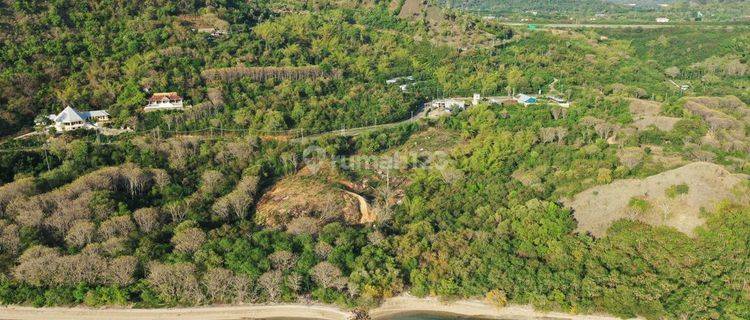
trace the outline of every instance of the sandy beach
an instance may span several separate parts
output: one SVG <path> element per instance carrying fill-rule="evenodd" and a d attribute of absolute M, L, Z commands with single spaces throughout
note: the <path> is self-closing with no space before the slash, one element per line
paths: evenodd
<path fill-rule="evenodd" d="M 330 305 L 312 304 L 278 304 L 268 305 L 211 306 L 207 307 L 156 309 L 106 308 L 40 308 L 13 306 L 0 307 L 0 320 L 45 320 L 49 319 L 70 320 L 99 320 L 103 319 L 122 320 L 232 320 L 249 319 L 303 319 L 342 320 L 354 318 L 354 313 Z M 403 315 L 426 314 L 435 314 L 465 318 L 520 320 L 545 319 L 588 320 L 611 320 L 620 318 L 602 315 L 574 315 L 556 312 L 543 312 L 535 310 L 529 306 L 510 306 L 498 308 L 478 300 L 469 300 L 442 302 L 435 298 L 419 298 L 408 296 L 401 296 L 386 300 L 382 305 L 369 311 L 373 319 L 392 319 Z"/>
<path fill-rule="evenodd" d="M 499 319 L 512 320 L 526 320 L 539 319 L 552 320 L 556 319 L 577 320 L 608 320 L 621 319 L 616 317 L 603 315 L 575 315 L 557 312 L 546 312 L 538 311 L 530 306 L 520 306 L 516 305 L 499 308 L 479 300 L 466 300 L 443 302 L 435 298 L 420 298 L 408 296 L 401 296 L 386 300 L 381 306 L 370 311 L 372 319 L 390 319 L 402 314 L 431 313 L 448 316 L 452 315 L 463 318 Z"/>
<path fill-rule="evenodd" d="M 0 320 L 105 320 L 230 320 L 270 318 L 285 318 L 335 320 L 343 320 L 351 318 L 353 314 L 333 306 L 319 305 L 287 304 L 277 305 L 257 305 L 219 306 L 188 308 L 151 309 L 105 308 L 100 309 L 86 308 L 41 308 L 10 306 L 0 308 Z"/>

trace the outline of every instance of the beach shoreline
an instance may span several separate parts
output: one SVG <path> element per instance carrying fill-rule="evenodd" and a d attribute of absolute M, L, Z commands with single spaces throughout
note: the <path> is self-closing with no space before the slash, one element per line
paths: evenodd
<path fill-rule="evenodd" d="M 35 320 L 46 319 L 73 320 L 105 319 L 118 320 L 224 320 L 257 319 L 299 319 L 322 320 L 346 320 L 355 318 L 354 312 L 331 305 L 317 304 L 279 304 L 259 305 L 210 306 L 204 307 L 153 309 L 61 307 L 39 308 L 20 306 L 0 306 L 0 318 L 4 320 Z M 536 310 L 530 306 L 508 306 L 499 308 L 479 300 L 465 300 L 445 302 L 435 298 L 420 298 L 409 296 L 400 296 L 384 300 L 383 304 L 376 308 L 370 310 L 369 314 L 373 320 L 387 320 L 409 315 L 437 315 L 447 317 L 487 319 L 520 320 L 542 319 L 549 320 L 559 319 L 574 320 L 612 320 L 620 318 L 604 315 L 576 315 L 557 312 L 545 312 Z"/>

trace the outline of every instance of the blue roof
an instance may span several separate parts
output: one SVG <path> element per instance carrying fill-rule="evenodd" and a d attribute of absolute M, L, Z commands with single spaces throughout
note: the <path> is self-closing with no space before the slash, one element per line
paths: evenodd
<path fill-rule="evenodd" d="M 534 97 L 529 96 L 524 94 L 519 94 L 518 99 L 520 102 L 527 103 L 536 103 L 537 101 L 538 100 Z"/>

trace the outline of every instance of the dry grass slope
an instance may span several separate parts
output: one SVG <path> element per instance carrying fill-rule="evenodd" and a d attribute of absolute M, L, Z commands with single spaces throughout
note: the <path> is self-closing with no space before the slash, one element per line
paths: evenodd
<path fill-rule="evenodd" d="M 257 208 L 256 217 L 257 222 L 268 227 L 279 227 L 296 234 L 303 233 L 315 234 L 319 228 L 331 221 L 343 221 L 350 224 L 361 223 L 361 214 L 359 200 L 331 183 L 314 176 L 301 176 L 297 175 L 285 178 L 279 182 L 261 198 Z"/>
<path fill-rule="evenodd" d="M 704 162 L 696 162 L 640 180 L 636 179 L 620 180 L 609 184 L 591 188 L 578 194 L 571 199 L 565 201 L 567 206 L 571 207 L 578 222 L 578 231 L 589 232 L 597 237 L 605 236 L 610 225 L 619 219 L 629 219 L 638 220 L 656 226 L 669 226 L 689 235 L 693 232 L 694 228 L 703 224 L 704 220 L 701 216 L 701 209 L 712 210 L 723 200 L 750 202 L 748 191 L 748 176 L 733 174 L 721 166 Z M 682 184 L 688 185 L 687 193 L 671 197 L 667 195 L 667 189 Z M 632 205 L 631 199 L 637 199 L 642 205 L 638 208 Z"/>
<path fill-rule="evenodd" d="M 660 130 L 665 131 L 671 131 L 680 118 L 661 116 L 659 115 L 662 107 L 660 103 L 652 101 L 637 99 L 631 99 L 629 107 L 634 120 L 633 125 L 639 130 L 645 130 L 653 125 Z"/>

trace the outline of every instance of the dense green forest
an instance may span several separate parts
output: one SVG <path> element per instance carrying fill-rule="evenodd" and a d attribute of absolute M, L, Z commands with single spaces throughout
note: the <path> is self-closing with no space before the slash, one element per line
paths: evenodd
<path fill-rule="evenodd" d="M 678 30 L 538 31 L 515 29 L 453 10 L 435 11 L 434 7 L 408 8 L 417 14 L 399 15 L 409 1 L 316 2 L 308 1 L 151 1 L 141 2 L 64 0 L 60 1 L 7 1 L 0 3 L 0 90 L 0 244 L 0 303 L 39 306 L 129 306 L 155 308 L 182 305 L 316 301 L 366 309 L 401 293 L 450 299 L 479 298 L 500 306 L 512 303 L 575 313 L 606 312 L 620 317 L 750 319 L 750 181 L 736 184 L 733 198 L 701 212 L 704 223 L 691 234 L 633 219 L 618 220 L 600 238 L 582 231 L 565 200 L 591 187 L 651 176 L 688 163 L 712 161 L 738 176 L 750 174 L 750 96 L 748 88 L 750 34 L 746 29 Z M 84 130 L 15 140 L 11 137 L 33 130 L 34 117 L 59 112 L 67 104 L 82 110 L 105 109 L 112 115 L 114 127 L 131 126 L 135 131 L 111 137 Z M 566 108 L 546 100 L 532 106 L 485 101 L 447 117 L 422 119 L 348 135 L 339 130 L 404 121 L 431 99 L 476 94 L 495 97 L 522 93 L 559 96 L 573 102 Z M 151 92 L 179 92 L 193 108 L 180 112 L 142 113 Z M 368 221 L 349 201 L 353 192 L 370 204 L 374 218 Z M 415 78 L 406 91 L 385 80 L 407 76 Z M 660 109 L 645 116 L 634 107 L 641 103 L 657 103 Z M 633 198 L 633 215 L 655 204 Z M 686 184 L 669 188 L 670 198 L 689 193 Z M 466 35 L 461 47 L 441 41 Z M 197 30 L 208 27 L 227 31 L 214 35 Z M 310 157 L 312 146 L 330 156 Z M 442 161 L 423 166 L 432 156 Z M 357 166 L 353 159 L 371 162 Z"/>

